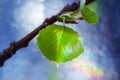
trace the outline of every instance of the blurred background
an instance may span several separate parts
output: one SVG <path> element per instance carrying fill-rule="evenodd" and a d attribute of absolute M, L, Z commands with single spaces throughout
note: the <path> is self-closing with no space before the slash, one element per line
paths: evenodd
<path fill-rule="evenodd" d="M 119 73 L 120 75 L 120 30 L 119 26 L 120 20 L 120 1 L 118 0 L 100 0 L 99 3 L 99 23 L 95 25 L 91 25 L 84 21 L 85 20 L 79 21 L 78 20 L 78 24 L 74 25 L 67 25 L 69 26 L 75 30 L 78 31 L 79 35 L 83 37 L 84 41 L 84 47 L 85 49 L 83 54 L 82 54 L 77 58 L 73 60 L 66 63 L 61 63 L 58 69 L 55 64 L 55 63 L 49 61 L 41 54 L 36 45 L 36 43 L 35 39 L 32 40 L 27 48 L 22 49 L 18 51 L 17 52 L 12 58 L 6 61 L 4 66 L 0 68 L 0 80 L 120 80 Z M 45 18 L 53 15 L 60 11 L 66 4 L 71 3 L 79 0 L 0 0 L 0 51 L 9 46 L 10 41 L 16 41 L 20 39 L 30 32 L 42 23 Z"/>

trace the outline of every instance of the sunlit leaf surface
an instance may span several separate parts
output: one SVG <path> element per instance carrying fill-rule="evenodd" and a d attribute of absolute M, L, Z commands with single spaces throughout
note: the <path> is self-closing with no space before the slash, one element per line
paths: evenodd
<path fill-rule="evenodd" d="M 73 30 L 72 29 L 62 25 L 53 24 L 48 26 L 44 29 L 40 30 L 38 37 L 36 38 L 37 42 L 37 44 L 39 48 L 43 54 L 48 60 L 55 61 L 57 63 L 69 61 L 79 56 L 83 51 L 83 43 L 81 38 L 78 34 L 78 33 Z"/>
<path fill-rule="evenodd" d="M 96 13 L 91 10 L 86 6 L 85 5 L 81 11 L 81 13 L 83 17 L 88 23 L 92 24 L 96 24 L 98 22 L 98 18 Z"/>

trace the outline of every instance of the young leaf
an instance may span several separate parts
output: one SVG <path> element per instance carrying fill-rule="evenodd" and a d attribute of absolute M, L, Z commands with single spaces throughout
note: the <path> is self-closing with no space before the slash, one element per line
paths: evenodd
<path fill-rule="evenodd" d="M 98 18 L 96 13 L 91 10 L 86 6 L 84 6 L 81 11 L 81 13 L 83 17 L 88 23 L 92 24 L 96 24 L 98 22 Z"/>
<path fill-rule="evenodd" d="M 95 1 L 91 3 L 87 5 L 86 5 L 89 9 L 97 14 L 98 10 L 98 6 L 97 1 Z"/>
<path fill-rule="evenodd" d="M 39 34 L 37 38 L 36 37 L 38 47 L 46 58 L 49 60 L 54 61 L 57 63 L 69 61 L 79 56 L 83 51 L 83 43 L 81 37 L 76 33 L 78 32 L 76 32 L 70 28 L 67 27 L 63 25 L 52 24 L 52 25 L 47 26 L 46 28 L 39 31 Z"/>
<path fill-rule="evenodd" d="M 83 8 L 85 5 L 86 0 L 80 0 L 80 10 L 83 9 Z"/>
<path fill-rule="evenodd" d="M 71 12 L 67 12 L 59 16 L 58 15 L 58 19 L 57 17 L 58 21 L 63 22 L 64 17 L 65 19 L 65 23 L 77 24 L 75 23 L 77 23 L 76 20 L 80 20 L 83 19 L 81 13 L 80 15 L 79 10 L 78 10 Z"/>
<path fill-rule="evenodd" d="M 80 6 L 79 11 L 81 12 L 82 16 L 88 23 L 92 24 L 96 24 L 98 22 L 98 18 L 95 10 L 97 6 L 96 4 L 97 4 L 95 0 L 93 3 L 92 3 L 88 5 L 85 5 L 86 0 L 81 0 L 80 2 Z"/>

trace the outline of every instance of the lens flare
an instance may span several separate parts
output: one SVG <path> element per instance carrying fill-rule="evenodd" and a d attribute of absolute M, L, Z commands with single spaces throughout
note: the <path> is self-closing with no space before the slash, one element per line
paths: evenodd
<path fill-rule="evenodd" d="M 80 59 L 74 61 L 74 63 L 73 61 L 71 65 L 74 69 L 75 70 L 80 71 L 78 72 L 82 72 L 93 77 L 102 77 L 104 75 L 103 71 L 96 63 L 91 61 L 91 62 L 88 60 L 82 59 L 78 60 Z"/>
<path fill-rule="evenodd" d="M 61 67 L 57 68 L 57 70 L 56 74 L 53 75 L 57 75 L 58 79 L 55 80 L 117 80 L 116 72 L 113 65 L 111 60 L 112 60 L 109 56 L 109 58 L 105 55 L 98 50 L 97 49 L 97 47 L 94 51 L 93 49 L 92 51 L 85 47 L 86 50 L 85 50 L 83 54 L 82 54 L 77 58 L 72 61 L 65 63 L 60 64 L 60 66 Z M 99 54 L 96 54 L 96 50 L 97 52 L 99 51 Z M 102 55 L 102 57 L 101 59 L 99 55 Z M 110 66 L 110 67 L 108 66 L 109 64 Z M 52 75 L 52 70 L 51 73 Z"/>

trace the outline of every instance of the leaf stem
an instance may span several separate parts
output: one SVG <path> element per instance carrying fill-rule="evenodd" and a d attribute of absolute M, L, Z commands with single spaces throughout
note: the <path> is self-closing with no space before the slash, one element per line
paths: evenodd
<path fill-rule="evenodd" d="M 63 17 L 63 26 L 65 26 L 65 17 Z"/>

